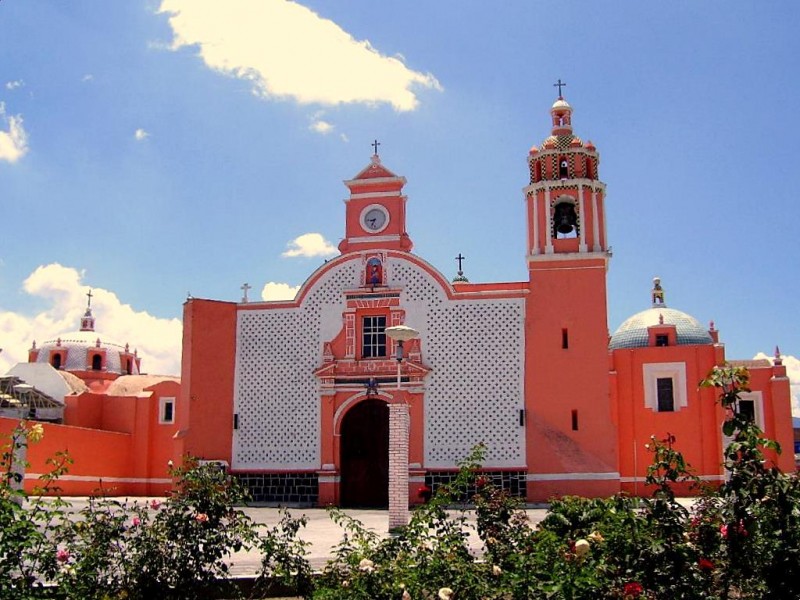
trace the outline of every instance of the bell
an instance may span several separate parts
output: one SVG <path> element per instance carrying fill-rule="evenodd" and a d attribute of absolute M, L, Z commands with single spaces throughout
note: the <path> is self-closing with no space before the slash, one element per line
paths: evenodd
<path fill-rule="evenodd" d="M 568 234 L 572 232 L 575 226 L 577 221 L 574 208 L 571 204 L 563 203 L 556 206 L 555 223 L 556 231 L 561 234 Z"/>

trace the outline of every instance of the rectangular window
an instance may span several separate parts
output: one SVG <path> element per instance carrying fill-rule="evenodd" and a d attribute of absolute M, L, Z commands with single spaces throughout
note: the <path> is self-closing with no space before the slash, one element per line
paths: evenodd
<path fill-rule="evenodd" d="M 386 329 L 386 316 L 364 316 L 362 322 L 362 358 L 374 358 L 385 357 L 387 353 L 385 328 Z"/>
<path fill-rule="evenodd" d="M 569 338 L 568 329 L 564 328 L 563 330 L 562 328 L 562 349 L 568 349 L 569 347 Z"/>
<path fill-rule="evenodd" d="M 175 397 L 164 397 L 160 398 L 159 423 L 162 424 L 172 424 L 175 420 Z"/>
<path fill-rule="evenodd" d="M 674 410 L 673 378 L 657 378 L 657 392 L 658 412 L 673 412 Z"/>
<path fill-rule="evenodd" d="M 738 413 L 749 421 L 754 422 L 756 417 L 755 412 L 755 402 L 752 400 L 740 399 L 738 403 Z"/>
<path fill-rule="evenodd" d="M 655 339 L 655 345 L 661 347 L 669 346 L 668 345 L 669 340 L 668 335 L 664 334 L 656 334 Z"/>
<path fill-rule="evenodd" d="M 572 410 L 571 412 L 572 424 L 572 430 L 574 431 L 578 431 L 579 427 L 578 426 L 578 411 L 576 410 Z"/>

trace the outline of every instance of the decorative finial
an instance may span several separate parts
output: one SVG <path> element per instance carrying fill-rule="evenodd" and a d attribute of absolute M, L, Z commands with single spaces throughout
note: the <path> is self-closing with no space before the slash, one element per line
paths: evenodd
<path fill-rule="evenodd" d="M 664 323 L 664 318 L 662 313 L 659 313 L 659 325 L 663 325 Z"/>
<path fill-rule="evenodd" d="M 558 89 L 559 99 L 563 99 L 562 91 L 562 87 L 566 87 L 567 84 L 562 82 L 559 78 L 557 83 L 553 84 L 554 87 L 558 87 Z"/>
<path fill-rule="evenodd" d="M 252 287 L 247 282 L 242 285 L 240 289 L 244 290 L 243 291 L 242 303 L 247 303 L 249 302 L 248 297 L 248 292 Z"/>
<path fill-rule="evenodd" d="M 713 332 L 714 330 L 715 332 L 715 322 L 712 320 L 711 319 L 709 326 L 709 331 Z"/>
<path fill-rule="evenodd" d="M 653 287 L 651 292 L 652 300 L 653 307 L 659 306 L 666 307 L 664 295 L 664 292 L 661 286 L 661 281 L 659 277 L 653 277 Z"/>
<path fill-rule="evenodd" d="M 375 139 L 371 145 L 372 146 L 374 150 L 373 154 L 376 156 L 378 155 L 378 146 L 382 144 L 376 140 L 378 139 Z"/>
<path fill-rule="evenodd" d="M 454 258 L 458 262 L 458 267 L 457 276 L 453 279 L 453 283 L 465 283 L 469 281 L 464 275 L 462 267 L 462 261 L 466 258 L 459 252 L 458 256 Z"/>
<path fill-rule="evenodd" d="M 779 347 L 776 344 L 773 364 L 776 366 L 780 366 L 783 364 Z"/>
<path fill-rule="evenodd" d="M 88 298 L 87 309 L 90 309 L 91 307 L 91 300 L 93 296 L 91 288 L 90 288 L 89 292 L 86 294 Z"/>

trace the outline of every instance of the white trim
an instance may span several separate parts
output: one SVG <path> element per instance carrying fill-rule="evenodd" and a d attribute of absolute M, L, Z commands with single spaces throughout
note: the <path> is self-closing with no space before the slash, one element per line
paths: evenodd
<path fill-rule="evenodd" d="M 576 481 L 585 480 L 589 481 L 602 480 L 619 480 L 621 475 L 617 472 L 596 472 L 594 473 L 565 473 L 531 474 L 526 475 L 526 481 Z"/>
<path fill-rule="evenodd" d="M 603 259 L 607 262 L 611 252 L 603 251 L 598 252 L 585 252 L 555 253 L 543 255 L 530 255 L 526 257 L 529 262 L 555 261 L 578 260 L 583 260 L 593 258 Z"/>
<path fill-rule="evenodd" d="M 673 412 L 679 412 L 682 408 L 686 408 L 688 404 L 686 370 L 686 362 L 674 362 L 672 363 L 645 363 L 642 368 L 644 392 L 644 406 L 654 412 L 659 414 L 658 404 L 657 380 L 661 378 L 673 380 Z"/>
<path fill-rule="evenodd" d="M 57 479 L 60 481 L 67 481 L 109 483 L 162 483 L 167 484 L 172 483 L 172 478 L 138 478 L 116 477 L 92 476 L 70 475 L 62 475 Z M 34 473 L 25 473 L 25 479 L 39 479 L 44 474 Z"/>
<path fill-rule="evenodd" d="M 341 477 L 337 475 L 321 475 L 318 477 L 318 481 L 321 485 L 322 483 L 331 484 L 340 483 Z"/>
<path fill-rule="evenodd" d="M 351 194 L 350 198 L 343 200 L 346 202 L 352 199 L 360 199 L 376 197 L 393 197 L 402 196 L 402 192 L 399 190 L 394 191 L 371 192 Z"/>
<path fill-rule="evenodd" d="M 350 238 L 347 240 L 351 243 L 362 243 L 383 242 L 400 241 L 400 235 L 391 235 L 379 236 L 370 236 L 368 237 L 362 236 Z"/>
<path fill-rule="evenodd" d="M 402 181 L 405 185 L 406 181 L 404 176 L 392 176 L 390 177 L 383 177 L 363 179 L 359 179 L 345 180 L 344 183 L 350 188 L 350 184 L 361 185 L 366 185 Z M 369 167 L 363 169 L 366 171 Z"/>
<path fill-rule="evenodd" d="M 643 483 L 646 481 L 646 477 L 635 477 L 628 476 L 619 478 L 621 483 Z M 699 476 L 698 479 L 705 481 L 722 481 L 725 479 L 725 475 L 705 475 L 703 476 Z"/>

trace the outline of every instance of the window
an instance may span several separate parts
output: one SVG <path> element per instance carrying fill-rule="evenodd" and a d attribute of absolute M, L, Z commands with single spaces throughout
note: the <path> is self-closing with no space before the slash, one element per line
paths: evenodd
<path fill-rule="evenodd" d="M 568 349 L 569 347 L 569 338 L 568 329 L 564 328 L 563 330 L 562 328 L 562 349 Z"/>
<path fill-rule="evenodd" d="M 159 424 L 171 424 L 175 422 L 175 397 L 164 397 L 159 399 Z"/>
<path fill-rule="evenodd" d="M 686 374 L 686 364 L 681 362 L 673 363 L 646 363 L 642 365 L 644 400 L 644 406 L 654 412 L 677 412 L 688 406 L 688 390 Z"/>
<path fill-rule="evenodd" d="M 578 411 L 573 409 L 571 412 L 572 428 L 573 431 L 578 431 L 579 427 L 578 426 Z"/>
<path fill-rule="evenodd" d="M 667 378 L 657 378 L 656 382 L 657 392 L 658 412 L 674 412 L 674 400 L 673 381 L 671 377 Z"/>
<path fill-rule="evenodd" d="M 51 363 L 53 367 L 53 368 L 58 369 L 57 370 L 61 368 L 62 360 L 61 354 L 60 353 L 56 353 L 52 355 L 51 359 Z"/>
<path fill-rule="evenodd" d="M 102 356 L 99 354 L 94 354 L 92 357 L 92 370 L 98 370 L 96 371 L 102 370 Z"/>
<path fill-rule="evenodd" d="M 669 338 L 667 334 L 655 334 L 655 345 L 657 346 L 664 347 L 669 345 Z"/>
<path fill-rule="evenodd" d="M 756 411 L 755 404 L 754 400 L 750 399 L 740 399 L 738 403 L 738 413 L 749 421 L 754 423 L 756 420 Z"/>
<path fill-rule="evenodd" d="M 386 327 L 386 316 L 364 316 L 362 322 L 362 358 L 372 358 L 385 357 L 387 354 L 385 329 Z"/>

